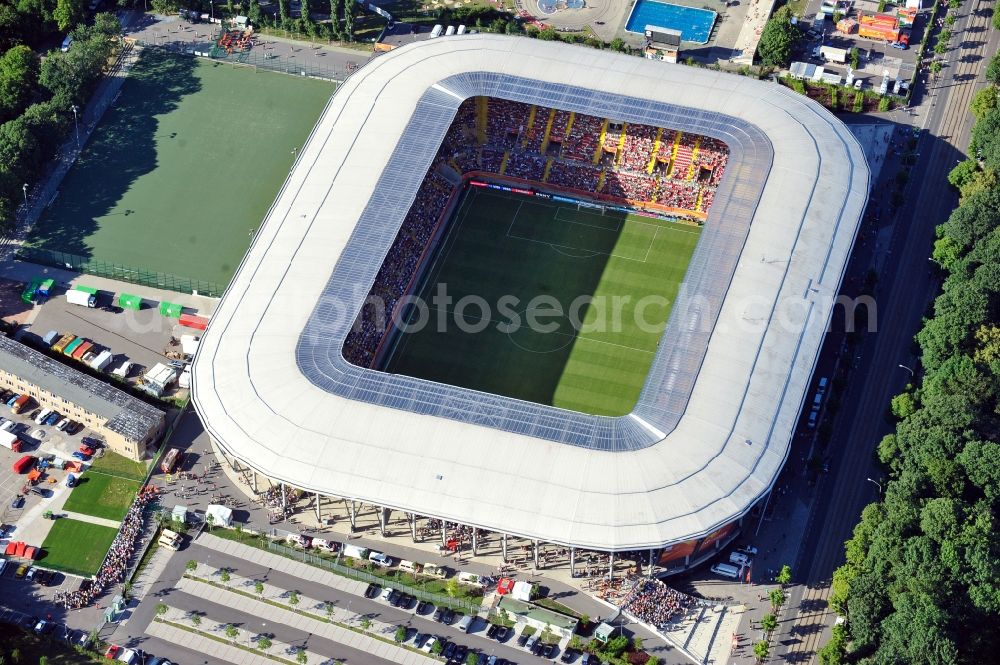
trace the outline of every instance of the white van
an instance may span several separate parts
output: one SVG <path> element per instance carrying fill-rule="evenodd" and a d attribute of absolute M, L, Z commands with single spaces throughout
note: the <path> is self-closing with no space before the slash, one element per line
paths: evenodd
<path fill-rule="evenodd" d="M 182 538 L 180 534 L 168 529 L 163 529 L 158 541 L 159 545 L 163 546 L 172 550 L 179 550 L 182 542 Z"/>
<path fill-rule="evenodd" d="M 712 566 L 710 571 L 718 575 L 732 579 L 737 579 L 740 574 L 740 568 L 730 564 L 720 563 Z"/>
<path fill-rule="evenodd" d="M 385 554 L 377 551 L 373 551 L 368 555 L 368 560 L 378 565 L 387 567 L 392 565 L 392 558 Z"/>
<path fill-rule="evenodd" d="M 469 633 L 475 619 L 475 615 L 464 615 L 457 623 L 455 627 L 462 632 Z"/>
<path fill-rule="evenodd" d="M 368 549 L 349 544 L 345 544 L 343 548 L 343 557 L 350 557 L 356 559 L 367 559 L 369 551 Z"/>
<path fill-rule="evenodd" d="M 47 408 L 41 411 L 35 419 L 36 424 L 42 424 L 47 417 L 52 414 L 52 410 Z"/>
<path fill-rule="evenodd" d="M 418 574 L 422 572 L 424 567 L 423 564 L 407 560 L 401 560 L 398 567 L 400 570 L 412 573 Z"/>

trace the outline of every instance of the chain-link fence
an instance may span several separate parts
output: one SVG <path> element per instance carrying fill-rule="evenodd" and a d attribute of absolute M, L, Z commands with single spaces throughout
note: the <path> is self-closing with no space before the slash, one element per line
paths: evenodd
<path fill-rule="evenodd" d="M 158 43 L 136 40 L 141 46 L 179 55 L 204 57 L 216 61 L 293 75 L 324 79 L 339 83 L 344 81 L 351 72 L 344 68 L 313 63 L 300 62 L 294 59 L 258 51 L 236 51 L 229 53 L 213 45 L 209 46 L 172 42 Z"/>
<path fill-rule="evenodd" d="M 16 251 L 15 258 L 25 261 L 65 269 L 96 276 L 140 285 L 183 293 L 192 293 L 212 297 L 221 297 L 225 286 L 212 282 L 188 278 L 166 273 L 162 273 L 141 268 L 97 260 L 69 253 L 37 248 L 21 247 Z"/>
<path fill-rule="evenodd" d="M 364 582 L 374 583 L 382 585 L 391 584 L 393 588 L 404 591 L 420 600 L 426 600 L 437 606 L 448 606 L 465 611 L 471 615 L 479 613 L 483 608 L 480 603 L 425 591 L 417 587 L 410 586 L 395 580 L 390 581 L 374 574 L 337 563 L 324 557 L 282 545 L 268 539 L 268 548 L 272 551 L 308 564 L 331 571 L 346 577 Z"/>

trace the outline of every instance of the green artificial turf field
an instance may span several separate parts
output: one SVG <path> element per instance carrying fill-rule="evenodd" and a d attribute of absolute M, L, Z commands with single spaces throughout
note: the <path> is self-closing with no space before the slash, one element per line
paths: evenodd
<path fill-rule="evenodd" d="M 80 476 L 78 486 L 72 489 L 71 493 L 64 505 L 65 510 L 112 520 L 120 521 L 128 509 L 141 485 L 137 482 L 90 470 Z"/>
<path fill-rule="evenodd" d="M 597 415 L 623 416 L 633 409 L 701 231 L 695 225 L 582 208 L 575 206 L 474 188 L 467 192 L 419 293 L 428 306 L 427 324 L 397 336 L 396 345 L 385 364 L 388 371 Z M 450 303 L 433 300 L 441 285 L 446 285 Z M 409 321 L 418 323 L 420 314 L 413 308 Z M 489 305 L 488 320 L 483 318 L 482 303 Z M 590 304 L 580 296 L 594 296 Z"/>
<path fill-rule="evenodd" d="M 188 57 L 166 55 L 147 48 L 125 82 L 119 96 L 105 114 L 75 166 L 67 174 L 58 195 L 31 232 L 28 245 L 225 286 L 231 278 L 251 240 L 250 230 L 258 228 L 293 163 L 293 150 L 301 147 L 334 89 L 331 83 L 232 66 Z"/>
<path fill-rule="evenodd" d="M 117 533 L 117 529 L 66 518 L 61 518 L 56 520 L 42 545 L 44 556 L 38 563 L 44 567 L 88 577 L 97 572 Z"/>

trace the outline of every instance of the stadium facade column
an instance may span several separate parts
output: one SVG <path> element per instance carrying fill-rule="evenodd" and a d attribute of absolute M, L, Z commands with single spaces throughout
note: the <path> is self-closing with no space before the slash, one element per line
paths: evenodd
<path fill-rule="evenodd" d="M 356 529 L 356 522 L 357 510 L 355 502 L 352 500 L 349 501 L 345 499 L 345 501 L 348 505 L 348 510 L 351 524 L 351 528 L 352 534 Z"/>
<path fill-rule="evenodd" d="M 442 546 L 447 546 L 447 525 L 446 521 L 442 519 L 440 523 L 441 525 L 441 536 Z"/>
<path fill-rule="evenodd" d="M 651 578 L 653 577 L 654 557 L 654 549 L 650 548 L 648 551 L 648 577 Z"/>
<path fill-rule="evenodd" d="M 472 533 L 472 555 L 477 557 L 478 553 L 478 530 L 473 526 Z"/>
<path fill-rule="evenodd" d="M 609 555 L 609 579 L 614 579 L 614 574 L 615 552 L 611 551 Z"/>
<path fill-rule="evenodd" d="M 407 517 L 410 525 L 411 536 L 412 542 L 417 543 L 417 516 L 414 512 L 414 514 L 407 513 Z"/>
<path fill-rule="evenodd" d="M 533 556 L 534 568 L 537 570 L 539 566 L 539 542 L 536 538 L 533 542 Z"/>
<path fill-rule="evenodd" d="M 321 499 L 321 495 L 317 492 L 315 495 L 315 510 L 317 522 L 318 524 L 322 524 Z"/>
<path fill-rule="evenodd" d="M 575 577 L 575 567 L 576 551 L 575 547 L 570 547 L 570 565 L 571 579 Z"/>
<path fill-rule="evenodd" d="M 502 559 L 504 563 L 508 563 L 507 542 L 507 534 L 503 532 L 502 537 Z"/>
<path fill-rule="evenodd" d="M 389 509 L 384 507 L 378 507 L 380 533 L 383 538 L 386 537 L 386 529 L 388 518 L 389 513 Z"/>
<path fill-rule="evenodd" d="M 282 498 L 282 508 L 284 513 L 287 513 L 287 498 L 286 487 L 283 481 L 280 485 L 280 489 Z"/>

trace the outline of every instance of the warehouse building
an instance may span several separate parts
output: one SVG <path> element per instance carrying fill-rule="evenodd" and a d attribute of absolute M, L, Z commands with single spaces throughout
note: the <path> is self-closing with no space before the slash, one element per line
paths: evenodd
<path fill-rule="evenodd" d="M 134 460 L 143 460 L 164 430 L 165 413 L 97 379 L 56 361 L 41 353 L 7 337 L 0 336 L 0 388 L 28 395 L 41 407 L 55 410 L 69 418 L 81 423 L 105 439 L 110 450 Z"/>

